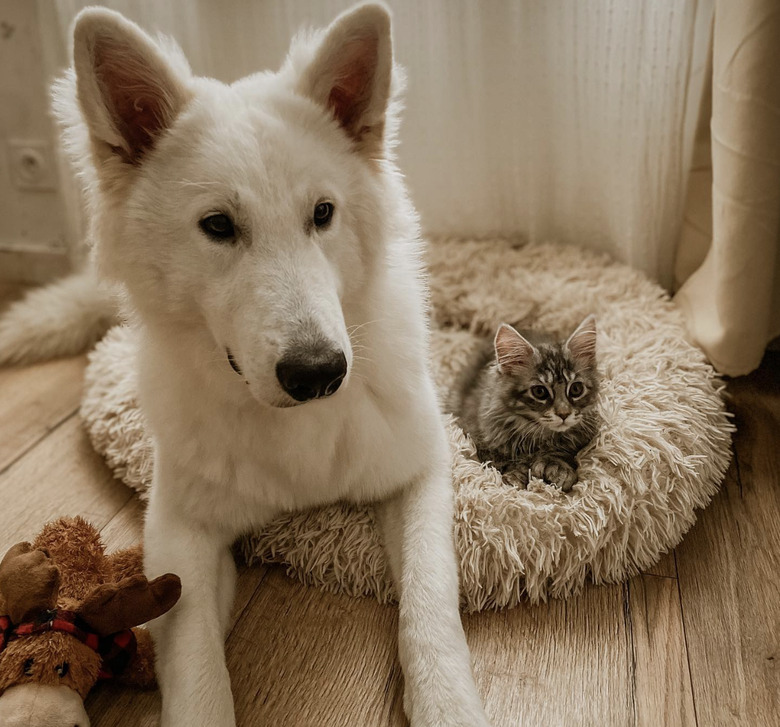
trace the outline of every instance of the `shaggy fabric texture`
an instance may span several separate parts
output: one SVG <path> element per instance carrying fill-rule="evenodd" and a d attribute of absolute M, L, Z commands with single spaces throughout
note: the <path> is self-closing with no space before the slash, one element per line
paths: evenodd
<path fill-rule="evenodd" d="M 481 335 L 492 335 L 502 320 L 524 328 L 538 327 L 567 334 L 591 311 L 598 317 L 598 357 L 603 380 L 599 406 L 604 423 L 595 441 L 580 455 L 580 481 L 568 495 L 535 479 L 522 491 L 504 482 L 496 470 L 475 460 L 472 443 L 451 420 L 449 424 L 456 502 L 455 531 L 461 567 L 463 607 L 470 610 L 516 605 L 523 597 L 536 601 L 573 594 L 589 579 L 598 583 L 620 581 L 651 565 L 678 543 L 716 491 L 730 461 L 732 426 L 722 400 L 723 384 L 700 351 L 687 341 L 681 316 L 664 291 L 641 274 L 602 255 L 558 244 L 525 244 L 508 240 L 441 240 L 431 244 L 428 255 L 433 321 L 432 364 L 443 395 Z M 337 591 L 392 600 L 393 591 L 370 509 L 337 505 L 279 518 L 263 532 L 244 538 L 240 547 L 246 559 L 282 563 L 302 581 Z M 135 332 L 118 326 L 93 351 L 87 373 L 82 415 L 94 445 L 124 482 L 143 493 L 151 478 L 151 449 L 137 404 L 134 368 Z"/>

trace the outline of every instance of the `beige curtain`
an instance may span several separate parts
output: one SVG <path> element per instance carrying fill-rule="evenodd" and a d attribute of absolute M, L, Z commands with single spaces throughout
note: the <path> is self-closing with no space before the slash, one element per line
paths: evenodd
<path fill-rule="evenodd" d="M 759 365 L 768 342 L 780 334 L 780 2 L 774 0 L 716 0 L 714 20 L 711 93 L 705 95 L 699 128 L 696 137 L 683 232 L 677 255 L 675 275 L 680 288 L 675 299 L 686 315 L 690 332 L 720 372 L 734 376 L 748 373 Z"/>

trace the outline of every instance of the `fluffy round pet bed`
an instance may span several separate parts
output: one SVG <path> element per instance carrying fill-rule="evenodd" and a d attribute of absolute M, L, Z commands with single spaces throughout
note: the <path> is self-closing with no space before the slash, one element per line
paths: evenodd
<path fill-rule="evenodd" d="M 568 333 L 591 311 L 598 317 L 598 354 L 603 380 L 599 406 L 605 424 L 595 441 L 581 456 L 580 481 L 568 495 L 535 479 L 525 491 L 505 484 L 497 471 L 474 460 L 472 444 L 454 423 L 449 423 L 456 502 L 456 537 L 461 566 L 463 605 L 469 610 L 516 605 L 524 596 L 532 601 L 574 593 L 587 581 L 616 582 L 639 572 L 677 544 L 715 492 L 729 463 L 731 425 L 722 400 L 722 384 L 700 350 L 687 342 L 681 316 L 662 289 L 637 272 L 602 255 L 556 244 L 524 244 L 503 240 L 433 242 L 429 251 L 433 310 L 432 361 L 441 390 L 445 391 L 480 335 L 492 335 L 499 321 Z M 392 589 L 370 509 L 337 506 L 285 516 L 240 544 L 247 559 L 282 563 L 303 582 L 355 595 L 371 594 L 382 600 L 392 599 Z M 143 493 L 151 477 L 151 451 L 135 396 L 133 329 L 117 326 L 93 351 L 87 371 L 82 415 L 94 445 L 125 483 Z"/>

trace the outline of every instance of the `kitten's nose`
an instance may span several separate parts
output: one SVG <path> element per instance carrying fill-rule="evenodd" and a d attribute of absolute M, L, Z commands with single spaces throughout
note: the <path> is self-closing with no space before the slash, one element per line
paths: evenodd
<path fill-rule="evenodd" d="M 563 423 L 571 413 L 570 411 L 562 411 L 557 413 L 559 417 Z"/>

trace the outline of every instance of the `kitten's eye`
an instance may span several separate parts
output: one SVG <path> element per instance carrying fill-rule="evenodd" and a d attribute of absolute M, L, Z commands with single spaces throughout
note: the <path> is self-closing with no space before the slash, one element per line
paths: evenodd
<path fill-rule="evenodd" d="M 546 387 L 541 385 L 536 385 L 531 387 L 530 391 L 533 397 L 539 400 L 545 400 L 549 397 L 549 393 Z"/>
<path fill-rule="evenodd" d="M 33 676 L 33 670 L 34 660 L 31 658 L 25 661 L 23 665 L 23 671 L 24 675 L 29 676 Z"/>
<path fill-rule="evenodd" d="M 569 396 L 574 399 L 581 397 L 584 393 L 585 389 L 583 384 L 579 381 L 575 381 L 570 385 L 568 393 Z"/>
<path fill-rule="evenodd" d="M 68 662 L 63 662 L 63 663 L 55 667 L 55 672 L 60 678 L 64 678 L 69 672 L 70 666 Z"/>
<path fill-rule="evenodd" d="M 312 221 L 317 228 L 322 228 L 328 225 L 332 218 L 334 210 L 334 205 L 329 202 L 321 202 L 316 205 L 313 214 Z"/>
<path fill-rule="evenodd" d="M 235 237 L 235 230 L 233 222 L 229 216 L 222 213 L 207 216 L 200 221 L 199 225 L 202 231 L 209 237 L 214 240 L 219 242 L 231 240 Z"/>

